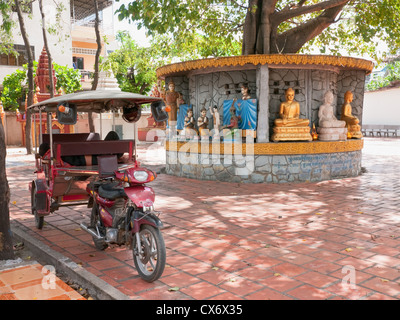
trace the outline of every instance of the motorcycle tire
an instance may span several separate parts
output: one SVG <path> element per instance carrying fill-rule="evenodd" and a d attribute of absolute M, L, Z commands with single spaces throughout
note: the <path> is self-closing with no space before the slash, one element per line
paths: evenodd
<path fill-rule="evenodd" d="M 153 282 L 160 278 L 164 270 L 166 261 L 166 250 L 164 240 L 160 230 L 149 225 L 142 225 L 141 229 L 139 233 L 141 245 L 141 252 L 137 253 L 136 242 L 136 235 L 133 236 L 132 244 L 133 258 L 136 269 L 142 279 L 148 282 Z"/>
<path fill-rule="evenodd" d="M 105 238 L 105 229 L 102 225 L 100 218 L 100 216 L 98 206 L 96 203 L 94 203 L 91 212 L 90 224 L 90 228 L 97 230 L 97 227 L 102 237 Z M 95 246 L 98 250 L 105 250 L 108 246 L 108 244 L 104 241 L 106 240 L 99 239 L 93 236 L 92 238 Z"/>

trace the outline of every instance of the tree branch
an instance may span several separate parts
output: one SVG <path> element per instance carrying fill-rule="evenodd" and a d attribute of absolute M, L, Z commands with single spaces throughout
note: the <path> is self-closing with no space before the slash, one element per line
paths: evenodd
<path fill-rule="evenodd" d="M 248 8 L 247 6 L 244 6 L 239 3 L 239 2 L 232 0 L 230 1 L 236 4 L 234 5 L 245 10 L 249 9 Z"/>
<path fill-rule="evenodd" d="M 297 27 L 291 29 L 281 34 L 277 35 L 274 41 L 274 45 L 270 48 L 276 52 L 295 53 L 308 41 L 320 34 L 325 29 L 330 25 L 335 22 L 335 19 L 342 10 L 348 1 L 342 1 L 343 3 L 339 5 L 327 9 L 317 17 L 306 22 Z"/>
<path fill-rule="evenodd" d="M 278 26 L 282 22 L 289 19 L 302 15 L 309 13 L 325 10 L 339 6 L 343 6 L 351 0 L 329 0 L 312 5 L 306 6 L 301 6 L 306 1 L 300 1 L 299 4 L 302 4 L 298 7 L 294 7 L 293 9 L 283 10 L 279 12 L 275 12 L 271 17 L 271 21 L 274 26 Z"/>

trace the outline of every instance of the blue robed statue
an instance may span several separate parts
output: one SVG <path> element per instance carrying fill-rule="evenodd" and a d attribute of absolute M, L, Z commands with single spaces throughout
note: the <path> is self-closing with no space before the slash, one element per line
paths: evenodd
<path fill-rule="evenodd" d="M 236 115 L 238 118 L 238 129 L 248 130 L 248 129 L 252 130 L 256 130 L 257 118 L 257 99 L 252 99 L 242 100 L 240 99 L 236 100 L 232 99 L 233 100 L 224 100 L 223 107 L 223 126 L 229 126 L 231 122 L 231 108 L 235 108 Z"/>

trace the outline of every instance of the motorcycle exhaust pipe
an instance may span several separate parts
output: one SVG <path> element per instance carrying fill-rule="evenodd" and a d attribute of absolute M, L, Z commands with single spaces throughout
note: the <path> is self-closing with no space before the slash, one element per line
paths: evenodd
<path fill-rule="evenodd" d="M 97 233 L 86 225 L 87 224 L 81 223 L 80 226 L 82 229 L 90 234 L 94 237 L 96 237 L 98 240 L 105 239 L 102 237 Z"/>

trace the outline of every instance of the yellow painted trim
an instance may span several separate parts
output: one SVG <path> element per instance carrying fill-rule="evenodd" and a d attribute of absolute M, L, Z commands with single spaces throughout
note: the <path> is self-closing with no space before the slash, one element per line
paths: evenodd
<path fill-rule="evenodd" d="M 268 64 L 269 65 L 309 65 L 332 66 L 345 69 L 360 70 L 364 70 L 368 74 L 372 72 L 374 65 L 373 61 L 357 58 L 337 56 L 319 55 L 284 54 L 274 54 L 266 55 L 255 55 L 235 56 L 203 59 L 188 61 L 166 65 L 157 69 L 156 72 L 158 78 L 164 77 L 168 75 L 172 75 L 179 72 L 185 72 L 193 70 L 209 68 L 233 66 L 243 66 L 247 64 L 260 65 Z"/>
<path fill-rule="evenodd" d="M 290 142 L 278 143 L 274 142 L 268 143 L 254 143 L 254 155 L 283 155 L 306 154 L 336 153 L 358 151 L 363 149 L 364 139 L 352 139 L 354 140 L 340 141 L 324 141 L 302 142 Z M 169 151 L 209 154 L 253 154 L 251 145 L 236 143 L 202 143 L 200 142 L 166 141 L 166 150 Z M 246 153 L 246 148 L 248 148 L 248 153 Z M 228 148 L 225 153 L 225 148 Z"/>

